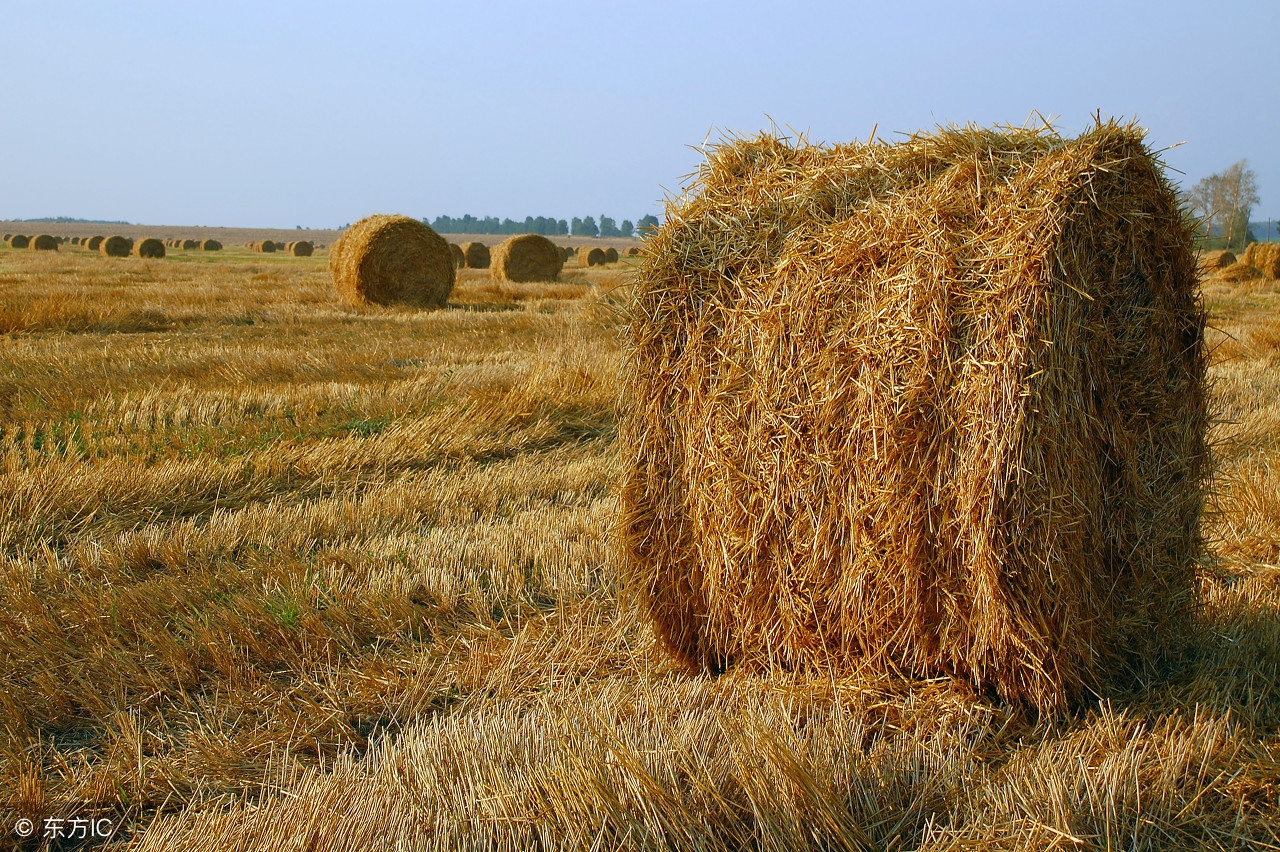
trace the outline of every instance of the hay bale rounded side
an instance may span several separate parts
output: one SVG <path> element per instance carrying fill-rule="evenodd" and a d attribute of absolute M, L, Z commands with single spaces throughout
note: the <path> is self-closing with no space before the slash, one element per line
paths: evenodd
<path fill-rule="evenodd" d="M 46 234 L 40 234 L 30 239 L 28 246 L 29 250 L 42 251 L 58 251 L 58 244 L 57 240 L 54 236 Z"/>
<path fill-rule="evenodd" d="M 101 239 L 99 245 L 99 251 L 103 256 L 112 257 L 128 257 L 133 248 L 133 239 L 119 235 L 113 235 L 108 237 Z"/>
<path fill-rule="evenodd" d="M 454 286 L 456 272 L 448 243 L 433 230 L 419 220 L 400 215 L 374 215 L 355 223 L 342 234 L 330 253 L 329 263 L 336 290 L 343 301 L 354 305 L 373 304 L 382 305 L 403 304 L 421 307 L 444 307 Z"/>
<path fill-rule="evenodd" d="M 491 264 L 491 251 L 485 244 L 478 242 L 467 242 L 460 246 L 464 256 L 467 268 L 489 268 Z"/>
<path fill-rule="evenodd" d="M 1083 695 L 1128 689 L 1184 631 L 1193 608 L 1209 460 L 1207 358 L 1191 223 L 1184 218 L 1175 189 L 1135 128 L 1106 123 L 1072 141 L 1048 132 L 967 128 L 916 135 L 897 145 L 812 146 L 764 136 L 713 149 L 694 186 L 646 241 L 629 315 L 623 418 L 619 428 L 622 583 L 648 617 L 664 648 L 693 668 L 718 672 L 736 661 L 772 667 L 957 677 L 1014 702 L 1057 711 Z"/>
<path fill-rule="evenodd" d="M 466 258 L 460 246 L 453 243 L 449 243 L 449 250 L 454 262 L 456 268 L 464 268 L 466 264 Z"/>
<path fill-rule="evenodd" d="M 155 238 L 143 238 L 135 243 L 132 253 L 139 258 L 157 259 L 166 257 L 166 248 L 162 240 Z"/>
<path fill-rule="evenodd" d="M 522 234 L 510 237 L 498 245 L 492 252 L 492 275 L 495 280 L 517 282 L 556 281 L 564 263 L 562 253 L 554 243 L 545 237 L 537 234 Z"/>
<path fill-rule="evenodd" d="M 101 244 L 105 238 L 99 235 L 95 235 L 85 239 L 83 242 L 84 247 L 91 251 L 99 251 Z"/>
<path fill-rule="evenodd" d="M 10 247 L 16 249 L 24 249 L 29 247 L 30 239 L 28 236 L 20 234 L 15 234 L 10 236 L 7 242 Z"/>
<path fill-rule="evenodd" d="M 206 239 L 201 241 L 199 246 L 200 250 L 207 251 L 217 251 L 223 248 L 222 244 L 218 241 L 213 239 Z"/>
<path fill-rule="evenodd" d="M 583 247 L 578 250 L 577 255 L 578 265 L 583 267 L 604 265 L 606 256 L 604 250 L 598 247 Z"/>
<path fill-rule="evenodd" d="M 297 257 L 307 257 L 312 256 L 314 249 L 312 244 L 308 241 L 301 240 L 292 242 L 286 247 L 287 254 Z"/>

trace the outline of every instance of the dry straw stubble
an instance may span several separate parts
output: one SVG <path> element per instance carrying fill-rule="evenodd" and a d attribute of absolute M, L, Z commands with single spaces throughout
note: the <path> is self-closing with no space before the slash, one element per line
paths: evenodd
<path fill-rule="evenodd" d="M 510 237 L 497 246 L 492 252 L 492 275 L 495 280 L 516 282 L 556 281 L 564 263 L 561 250 L 550 240 L 538 234 L 523 234 Z"/>
<path fill-rule="evenodd" d="M 329 263 L 337 292 L 343 301 L 353 305 L 376 304 L 381 305 L 402 304 L 421 307 L 444 307 L 454 285 L 456 270 L 447 242 L 428 226 L 413 218 L 396 215 L 374 215 L 359 221 L 346 230 L 331 249 Z"/>
<path fill-rule="evenodd" d="M 489 268 L 491 261 L 491 254 L 489 248 L 482 243 L 473 241 L 462 244 L 460 248 L 464 255 L 467 268 Z"/>
<path fill-rule="evenodd" d="M 719 670 L 732 663 L 956 676 L 1017 702 L 1053 710 L 1144 668 L 1175 638 L 1193 598 L 1207 464 L 1204 323 L 1190 233 L 1172 188 L 1136 129 L 1108 122 L 1072 141 L 1048 131 L 949 129 L 889 144 L 814 146 L 764 136 L 715 147 L 686 197 L 669 205 L 666 225 L 647 240 L 629 330 L 628 413 L 621 428 L 624 578 L 668 650 L 693 668 Z"/>

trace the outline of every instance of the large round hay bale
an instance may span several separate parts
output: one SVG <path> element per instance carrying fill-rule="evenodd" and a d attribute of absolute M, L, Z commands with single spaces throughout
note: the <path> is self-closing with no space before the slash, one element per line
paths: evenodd
<path fill-rule="evenodd" d="M 157 238 L 143 238 L 135 243 L 132 253 L 137 257 L 155 259 L 166 257 L 166 249 L 163 241 Z"/>
<path fill-rule="evenodd" d="M 453 259 L 456 268 L 461 268 L 465 267 L 466 261 L 465 255 L 459 245 L 453 243 L 449 243 L 449 250 Z"/>
<path fill-rule="evenodd" d="M 491 255 L 490 250 L 485 244 L 478 242 L 467 242 L 460 246 L 465 258 L 466 268 L 489 268 L 491 264 Z"/>
<path fill-rule="evenodd" d="M 447 242 L 428 226 L 414 218 L 397 215 L 374 215 L 355 223 L 342 234 L 330 253 L 329 263 L 338 295 L 349 304 L 402 304 L 424 307 L 444 307 L 453 288 L 456 273 Z"/>
<path fill-rule="evenodd" d="M 696 183 L 646 242 L 629 313 L 624 415 L 619 429 L 622 583 L 649 618 L 664 648 L 691 667 L 718 672 L 736 661 L 768 667 L 957 677 L 1016 702 L 1056 711 L 1087 694 L 1115 694 L 1149 672 L 1189 625 L 1203 545 L 1200 526 L 1209 468 L 1207 358 L 1192 229 L 1174 187 L 1136 129 L 1108 122 L 1071 141 L 1048 131 L 964 128 L 917 135 L 896 145 L 815 146 L 764 136 L 714 148 Z"/>
<path fill-rule="evenodd" d="M 133 240 L 127 237 L 115 235 L 101 239 L 99 246 L 99 250 L 102 255 L 109 257 L 127 257 L 133 249 Z"/>
<path fill-rule="evenodd" d="M 31 238 L 28 245 L 29 249 L 39 251 L 56 251 L 58 248 L 58 243 L 56 237 L 46 234 L 41 234 Z"/>
<path fill-rule="evenodd" d="M 308 257 L 313 255 L 313 245 L 309 241 L 301 240 L 289 243 L 286 250 L 291 256 L 300 257 Z"/>
<path fill-rule="evenodd" d="M 213 239 L 205 239 L 199 243 L 199 248 L 204 251 L 217 251 L 223 248 L 222 244 L 218 241 Z"/>
<path fill-rule="evenodd" d="M 538 234 L 522 234 L 510 237 L 498 245 L 492 252 L 492 275 L 495 280 L 517 282 L 556 281 L 564 263 L 561 251 L 552 241 Z"/>
<path fill-rule="evenodd" d="M 99 251 L 101 244 L 104 240 L 104 237 L 99 235 L 96 235 L 86 238 L 83 244 L 89 251 Z"/>
<path fill-rule="evenodd" d="M 7 241 L 8 246 L 15 249 L 23 249 L 27 248 L 30 242 L 30 238 L 28 236 L 20 234 L 13 234 Z"/>
<path fill-rule="evenodd" d="M 604 250 L 598 247 L 583 247 L 578 249 L 577 256 L 578 265 L 582 267 L 604 265 L 606 256 Z"/>
<path fill-rule="evenodd" d="M 619 259 L 619 253 L 617 249 L 612 247 L 608 247 L 604 249 L 605 255 L 605 263 L 616 263 Z"/>

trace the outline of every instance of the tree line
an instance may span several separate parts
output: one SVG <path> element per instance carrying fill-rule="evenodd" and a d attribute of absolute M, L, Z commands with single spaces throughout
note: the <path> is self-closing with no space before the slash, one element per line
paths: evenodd
<path fill-rule="evenodd" d="M 646 230 L 656 229 L 660 223 L 655 215 L 642 216 L 637 224 L 625 219 L 619 223 L 612 218 L 601 214 L 598 221 L 594 216 L 575 217 L 570 221 L 548 217 L 526 217 L 522 222 L 506 218 L 500 220 L 496 217 L 475 217 L 469 214 L 459 217 L 441 215 L 432 220 L 422 220 L 438 233 L 484 234 L 506 235 L 532 233 L 548 236 L 629 237 L 642 236 Z"/>

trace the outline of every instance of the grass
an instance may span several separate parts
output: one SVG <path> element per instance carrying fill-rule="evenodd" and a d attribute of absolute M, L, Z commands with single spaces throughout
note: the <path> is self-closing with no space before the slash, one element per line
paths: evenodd
<path fill-rule="evenodd" d="M 1159 680 L 1056 718 L 1033 718 L 948 682 L 763 676 L 736 672 L 711 680 L 675 672 L 619 596 L 612 540 L 620 318 L 609 302 L 625 283 L 626 269 L 572 271 L 557 285 L 496 285 L 484 270 L 463 270 L 448 311 L 344 310 L 333 299 L 325 258 L 185 252 L 157 261 L 0 250 L 0 797 L 0 818 L 107 815 L 117 829 L 109 849 L 686 848 L 874 848 L 1251 849 L 1280 847 L 1280 298 L 1276 281 L 1205 286 L 1213 314 L 1219 458 L 1199 626 Z"/>

